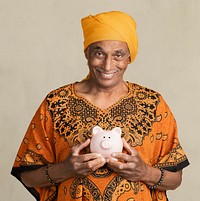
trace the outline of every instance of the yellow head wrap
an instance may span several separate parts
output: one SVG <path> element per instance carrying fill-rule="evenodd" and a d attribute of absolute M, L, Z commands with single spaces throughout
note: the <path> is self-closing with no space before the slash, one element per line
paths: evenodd
<path fill-rule="evenodd" d="M 138 43 L 136 31 L 136 24 L 132 17 L 131 17 L 125 13 L 118 11 L 109 11 L 111 12 L 106 12 L 98 14 L 94 16 L 90 15 L 84 18 L 83 17 L 81 21 L 84 37 L 84 51 L 91 44 L 95 42 L 106 40 L 116 40 L 126 42 L 128 46 L 130 52 L 131 62 L 133 62 L 136 56 L 138 49 Z"/>

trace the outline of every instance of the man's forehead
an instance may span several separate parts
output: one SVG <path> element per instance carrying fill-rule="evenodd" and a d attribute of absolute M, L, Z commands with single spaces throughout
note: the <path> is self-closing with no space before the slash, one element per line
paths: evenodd
<path fill-rule="evenodd" d="M 117 51 L 122 52 L 120 51 L 124 52 L 128 51 L 128 47 L 126 43 L 119 41 L 99 41 L 101 42 L 96 42 L 90 45 L 89 48 L 89 49 L 94 50 L 100 50 L 104 51 L 102 50 L 106 51 L 107 49 L 111 50 L 112 48 L 112 51 Z"/>

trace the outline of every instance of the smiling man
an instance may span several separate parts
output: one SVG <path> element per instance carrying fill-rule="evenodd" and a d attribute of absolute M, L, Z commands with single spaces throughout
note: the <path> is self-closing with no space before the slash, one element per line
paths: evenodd
<path fill-rule="evenodd" d="M 182 182 L 182 169 L 190 164 L 179 142 L 176 123 L 172 113 L 160 94 L 150 89 L 124 80 L 123 76 L 128 66 L 136 57 L 138 46 L 135 21 L 128 15 L 118 11 L 112 11 L 86 17 L 81 20 L 84 36 L 84 50 L 89 69 L 89 75 L 82 81 L 66 85 L 49 93 L 37 111 L 27 131 L 19 150 L 11 173 L 19 179 L 38 201 L 66 201 L 71 200 L 104 201 L 167 201 L 166 191 L 176 189 Z M 106 158 L 97 153 L 90 153 L 89 147 L 92 129 L 97 125 L 106 130 L 111 130 L 116 127 L 121 127 L 123 138 L 123 153 L 113 153 L 112 157 Z"/>

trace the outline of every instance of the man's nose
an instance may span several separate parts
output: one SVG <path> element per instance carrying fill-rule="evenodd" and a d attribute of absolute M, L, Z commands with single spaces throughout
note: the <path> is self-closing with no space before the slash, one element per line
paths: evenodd
<path fill-rule="evenodd" d="M 104 61 L 104 68 L 107 72 L 108 71 L 112 70 L 113 66 L 113 60 L 112 56 L 108 55 L 107 56 Z"/>

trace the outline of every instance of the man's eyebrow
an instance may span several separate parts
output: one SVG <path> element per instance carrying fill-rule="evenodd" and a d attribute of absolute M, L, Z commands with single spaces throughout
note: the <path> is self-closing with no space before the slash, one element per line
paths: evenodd
<path fill-rule="evenodd" d="M 101 46 L 95 45 L 91 47 L 91 49 L 96 50 L 103 50 L 103 48 Z"/>
<path fill-rule="evenodd" d="M 100 50 L 104 50 L 104 48 L 101 48 L 103 47 L 96 45 L 98 46 L 92 46 L 92 49 L 97 50 L 95 49 Z M 116 49 L 115 52 L 118 53 L 124 53 L 126 52 L 122 49 Z"/>
<path fill-rule="evenodd" d="M 127 53 L 122 49 L 118 49 L 114 52 L 116 53 L 120 53 L 123 54 Z"/>

